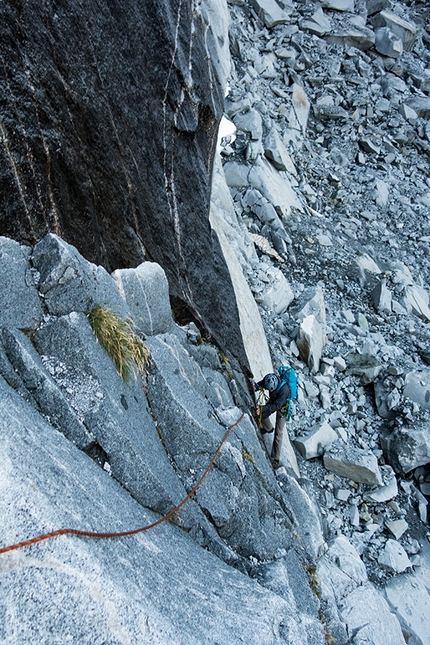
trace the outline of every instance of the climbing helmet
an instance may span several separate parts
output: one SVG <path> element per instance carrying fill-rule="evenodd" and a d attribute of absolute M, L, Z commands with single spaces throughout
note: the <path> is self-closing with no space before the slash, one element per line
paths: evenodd
<path fill-rule="evenodd" d="M 265 376 L 264 381 L 264 387 L 271 392 L 272 391 L 276 390 L 279 384 L 279 377 L 275 374 L 274 373 L 270 373 Z"/>

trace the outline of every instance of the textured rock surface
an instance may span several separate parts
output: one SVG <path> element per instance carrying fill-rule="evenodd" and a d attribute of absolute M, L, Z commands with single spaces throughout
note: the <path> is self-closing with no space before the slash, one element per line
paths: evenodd
<path fill-rule="evenodd" d="M 29 2 L 22 5 L 5 4 L 0 11 L 3 34 L 1 49 L 4 66 L 0 89 L 2 97 L 0 233 L 32 245 L 50 230 L 76 246 L 83 256 L 108 270 L 135 266 L 148 259 L 158 262 L 165 270 L 172 295 L 183 302 L 224 347 L 230 349 L 246 366 L 246 360 L 240 336 L 234 293 L 216 235 L 212 234 L 208 219 L 211 169 L 229 64 L 226 2 L 219 0 L 206 0 L 196 8 L 191 0 L 148 1 L 142 6 L 128 0 L 101 7 L 96 4 L 67 2 L 59 6 Z"/>
<path fill-rule="evenodd" d="M 57 642 L 116 643 L 142 643 L 149 639 L 153 644 L 182 643 L 257 642 L 268 645 L 285 643 L 301 645 L 299 625 L 301 610 L 293 610 L 287 600 L 256 583 L 199 547 L 182 531 L 166 523 L 150 533 L 114 540 L 95 540 L 63 536 L 24 551 L 1 555 L 0 564 L 1 589 L 0 604 L 4 613 L 1 630 L 2 641 L 12 645 L 33 641 L 46 644 L 53 642 L 53 629 Z M 68 526 L 97 530 L 125 530 L 145 525 L 157 518 L 136 502 L 108 475 L 48 424 L 36 411 L 8 388 L 0 376 L 1 434 L 2 466 L 0 484 L 0 501 L 2 509 L 2 540 L 9 543 L 42 532 Z M 320 645 L 322 639 L 306 641 Z M 13 510 L 5 516 L 6 507 Z"/>

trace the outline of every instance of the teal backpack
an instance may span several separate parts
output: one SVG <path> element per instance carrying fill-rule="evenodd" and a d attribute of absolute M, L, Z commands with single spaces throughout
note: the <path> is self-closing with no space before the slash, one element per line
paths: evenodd
<path fill-rule="evenodd" d="M 280 383 L 278 386 L 277 391 L 279 391 L 283 385 L 288 384 L 290 391 L 290 398 L 286 402 L 281 411 L 284 416 L 289 420 L 292 412 L 292 401 L 296 398 L 297 392 L 297 376 L 295 370 L 291 367 L 283 365 L 279 367 L 278 372 L 280 379 Z"/>

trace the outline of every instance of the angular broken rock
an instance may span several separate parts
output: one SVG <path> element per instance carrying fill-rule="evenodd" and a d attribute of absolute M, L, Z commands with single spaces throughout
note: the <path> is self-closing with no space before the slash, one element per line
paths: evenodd
<path fill-rule="evenodd" d="M 331 10 L 343 11 L 348 12 L 354 13 L 354 0 L 323 0 L 321 4 L 323 8 Z"/>
<path fill-rule="evenodd" d="M 373 485 L 382 486 L 383 483 L 377 460 L 374 454 L 355 448 L 348 448 L 348 450 L 344 449 L 334 451 L 330 450 L 324 454 L 324 465 L 326 469 L 342 477 L 348 478 L 355 482 Z"/>
<path fill-rule="evenodd" d="M 376 488 L 364 496 L 365 500 L 373 501 L 378 503 L 382 503 L 390 500 L 397 496 L 398 492 L 397 481 L 395 473 L 392 467 L 388 465 L 380 466 L 380 470 L 383 477 L 383 486 Z"/>
<path fill-rule="evenodd" d="M 361 354 L 354 352 L 344 356 L 348 367 L 348 372 L 352 375 L 357 376 L 362 378 L 364 384 L 368 384 L 374 381 L 382 369 L 382 366 L 374 356 L 367 354 Z"/>
<path fill-rule="evenodd" d="M 271 162 L 277 170 L 289 172 L 295 176 L 297 175 L 297 171 L 287 149 L 281 139 L 276 129 L 272 128 L 265 139 L 264 146 L 264 154 Z"/>
<path fill-rule="evenodd" d="M 407 522 L 403 519 L 399 519 L 401 520 L 396 520 L 385 523 L 388 529 L 397 540 L 408 530 L 409 526 Z"/>
<path fill-rule="evenodd" d="M 402 426 L 398 427 L 389 435 L 380 438 L 382 448 L 387 461 L 397 472 L 407 473 L 430 462 L 430 433 L 428 423 L 420 424 L 416 421 L 413 427 L 407 426 Z"/>
<path fill-rule="evenodd" d="M 311 459 L 319 456 L 323 453 L 324 449 L 328 447 L 339 438 L 336 432 L 326 421 L 315 425 L 311 428 L 308 434 L 294 441 L 294 445 L 303 458 L 307 459 Z"/>
<path fill-rule="evenodd" d="M 376 310 L 381 313 L 391 313 L 392 301 L 392 294 L 386 285 L 386 281 L 385 278 L 379 282 L 371 293 L 371 297 Z"/>
<path fill-rule="evenodd" d="M 401 18 L 393 12 L 384 9 L 384 10 L 374 16 L 372 20 L 372 23 L 375 28 L 382 27 L 387 27 L 396 35 L 400 38 L 406 51 L 411 51 L 415 44 L 417 32 L 416 26 L 412 23 Z"/>
<path fill-rule="evenodd" d="M 387 27 L 381 27 L 375 31 L 375 47 L 378 52 L 385 56 L 393 58 L 398 58 L 403 52 L 403 41 Z"/>
<path fill-rule="evenodd" d="M 318 372 L 324 344 L 324 335 L 322 327 L 314 315 L 308 315 L 303 321 L 300 326 L 298 335 L 296 339 L 296 343 L 302 358 L 313 374 Z"/>
<path fill-rule="evenodd" d="M 267 28 L 269 29 L 277 25 L 288 22 L 289 16 L 287 12 L 281 9 L 278 3 L 273 0 L 250 0 L 249 3 L 257 14 L 262 20 Z"/>
<path fill-rule="evenodd" d="M 400 543 L 392 539 L 388 539 L 384 549 L 378 559 L 379 564 L 391 571 L 397 573 L 401 573 L 412 565 L 405 550 Z"/>
<path fill-rule="evenodd" d="M 419 404 L 424 409 L 430 410 L 430 370 L 426 370 L 421 372 L 412 371 L 405 375 L 405 383 L 403 393 L 405 397 Z"/>
<path fill-rule="evenodd" d="M 405 287 L 405 294 L 402 300 L 402 304 L 405 308 L 426 321 L 430 321 L 430 317 L 429 298 L 427 293 L 424 288 L 415 285 Z"/>

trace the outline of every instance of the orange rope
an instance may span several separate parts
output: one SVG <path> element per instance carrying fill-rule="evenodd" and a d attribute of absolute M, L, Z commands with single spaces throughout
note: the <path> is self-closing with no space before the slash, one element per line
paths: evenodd
<path fill-rule="evenodd" d="M 65 528 L 54 531 L 14 544 L 0 548 L 0 554 L 27 546 L 59 535 L 70 534 L 81 536 L 96 538 L 107 538 L 122 537 L 132 535 L 149 530 L 154 527 L 171 518 L 192 496 L 196 491 L 208 473 L 232 429 L 242 421 L 244 414 L 243 412 L 239 419 L 230 426 L 203 474 L 193 488 L 179 504 L 165 515 L 157 520 L 146 526 L 131 530 L 120 532 L 110 532 L 102 533 L 69 528 Z"/>

